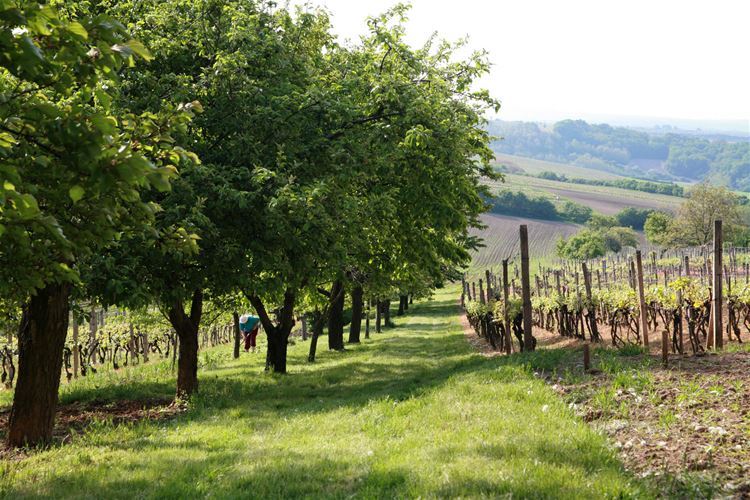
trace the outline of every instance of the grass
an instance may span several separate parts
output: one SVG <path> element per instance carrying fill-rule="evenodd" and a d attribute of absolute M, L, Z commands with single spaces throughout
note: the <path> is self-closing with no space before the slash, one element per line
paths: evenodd
<path fill-rule="evenodd" d="M 281 377 L 263 373 L 261 355 L 244 355 L 236 362 L 229 357 L 230 346 L 212 349 L 201 372 L 201 391 L 188 412 L 170 422 L 145 422 L 117 426 L 102 421 L 68 444 L 32 454 L 22 461 L 0 463 L 0 495 L 11 498 L 54 497 L 98 498 L 291 497 L 468 497 L 499 496 L 550 498 L 650 497 L 652 492 L 628 475 L 603 437 L 581 422 L 533 371 L 553 370 L 565 352 L 546 351 L 509 358 L 486 358 L 472 352 L 464 339 L 456 312 L 454 291 L 440 292 L 434 301 L 415 304 L 407 317 L 397 319 L 397 327 L 342 353 L 322 351 L 315 365 L 305 363 L 307 343 L 290 346 L 290 374 Z M 172 394 L 174 378 L 166 363 L 128 369 L 123 375 L 106 374 L 65 385 L 62 396 L 67 402 L 96 398 L 140 398 Z"/>
<path fill-rule="evenodd" d="M 569 177 L 578 177 L 591 179 L 612 180 L 621 179 L 625 177 L 614 173 L 569 164 L 540 160 L 532 158 L 503 154 L 496 154 L 496 164 L 499 166 L 506 165 L 512 167 L 514 166 L 523 169 L 525 173 L 535 176 L 543 172 L 551 172 L 561 175 L 565 175 Z"/>

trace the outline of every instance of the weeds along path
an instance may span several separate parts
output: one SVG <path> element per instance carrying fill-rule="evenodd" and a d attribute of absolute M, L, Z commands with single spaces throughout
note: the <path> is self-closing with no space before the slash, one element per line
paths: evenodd
<path fill-rule="evenodd" d="M 23 459 L 2 461 L 1 491 L 4 496 L 191 498 L 196 497 L 337 497 L 494 496 L 574 498 L 650 494 L 626 474 L 604 439 L 574 417 L 562 401 L 524 365 L 530 357 L 488 358 L 475 354 L 464 339 L 453 290 L 438 294 L 433 301 L 415 304 L 405 318 L 397 318 L 397 326 L 341 353 L 323 351 L 314 365 L 305 363 L 307 342 L 290 347 L 290 374 L 278 377 L 262 373 L 262 355 L 244 354 L 237 362 L 222 354 L 210 353 L 201 372 L 201 393 L 188 411 L 169 421 L 146 421 L 117 425 L 103 423 L 92 426 L 66 443 Z M 130 376 L 126 394 L 116 393 L 134 399 L 168 391 L 171 384 L 164 372 L 152 369 Z M 74 389 L 66 399 L 92 397 L 87 391 L 113 394 L 107 387 Z M 553 364 L 554 351 L 545 354 Z"/>

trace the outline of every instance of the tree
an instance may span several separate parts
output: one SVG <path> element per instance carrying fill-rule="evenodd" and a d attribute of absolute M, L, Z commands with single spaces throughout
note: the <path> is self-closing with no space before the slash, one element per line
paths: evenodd
<path fill-rule="evenodd" d="M 568 221 L 581 224 L 587 223 L 593 215 L 593 211 L 590 207 L 568 200 L 566 200 L 559 211 L 562 218 Z"/>
<path fill-rule="evenodd" d="M 710 243 L 713 238 L 714 220 L 723 220 L 724 240 L 730 242 L 742 231 L 743 225 L 739 208 L 739 197 L 724 187 L 716 187 L 705 183 L 701 183 L 692 188 L 688 194 L 688 198 L 680 207 L 676 216 L 674 226 L 674 241 L 685 246 L 696 245 L 704 245 Z"/>
<path fill-rule="evenodd" d="M 604 236 L 601 231 L 585 229 L 566 240 L 562 239 L 558 240 L 557 245 L 557 252 L 560 257 L 577 260 L 587 260 L 605 255 L 607 249 Z"/>
<path fill-rule="evenodd" d="M 0 90 L 5 104 L 0 109 L 0 154 L 3 164 L 0 177 L 0 294 L 24 303 L 19 334 L 19 375 L 9 422 L 8 442 L 15 446 L 48 442 L 51 436 L 58 393 L 63 347 L 68 328 L 69 298 L 73 286 L 78 283 L 81 262 L 115 238 L 124 227 L 140 227 L 152 220 L 156 207 L 140 198 L 139 189 L 149 186 L 167 190 L 178 165 L 195 158 L 173 145 L 171 131 L 185 128 L 189 119 L 187 109 L 174 107 L 147 114 L 120 113 L 111 105 L 120 88 L 115 75 L 125 65 L 151 57 L 141 43 L 133 40 L 121 24 L 103 15 L 71 19 L 51 5 L 0 0 L 0 33 L 3 49 L 0 55 Z"/>
<path fill-rule="evenodd" d="M 616 216 L 619 225 L 637 230 L 643 230 L 646 221 L 649 215 L 655 211 L 651 209 L 641 209 L 633 207 L 629 207 L 620 211 Z"/>
<path fill-rule="evenodd" d="M 650 243 L 661 246 L 667 246 L 672 242 L 674 229 L 674 216 L 668 213 L 660 211 L 653 211 L 648 216 L 644 224 L 644 230 L 646 238 Z"/>
<path fill-rule="evenodd" d="M 606 248 L 610 251 L 619 252 L 624 247 L 638 247 L 638 239 L 634 230 L 628 227 L 614 227 L 604 231 L 604 239 Z"/>

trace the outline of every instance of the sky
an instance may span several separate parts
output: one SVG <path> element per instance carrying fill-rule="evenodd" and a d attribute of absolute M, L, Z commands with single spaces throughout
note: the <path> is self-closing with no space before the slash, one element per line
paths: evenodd
<path fill-rule="evenodd" d="M 480 83 L 504 104 L 498 117 L 510 120 L 554 120 L 572 118 L 606 121 L 608 117 L 650 117 L 656 119 L 731 121 L 750 131 L 750 0 L 604 0 L 459 0 L 413 0 L 408 29 L 410 42 L 417 45 L 436 30 L 443 38 L 454 39 L 469 35 L 471 47 L 488 49 L 493 67 L 490 75 Z M 365 17 L 382 12 L 395 3 L 389 0 L 307 0 L 325 7 L 332 13 L 334 29 L 341 39 L 356 40 L 365 30 Z"/>

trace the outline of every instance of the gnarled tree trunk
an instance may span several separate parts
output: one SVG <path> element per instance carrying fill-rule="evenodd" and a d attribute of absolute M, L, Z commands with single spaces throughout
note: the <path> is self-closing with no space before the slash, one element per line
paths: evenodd
<path fill-rule="evenodd" d="M 351 294 L 352 298 L 352 317 L 350 327 L 348 343 L 360 343 L 360 337 L 362 320 L 362 316 L 364 304 L 363 295 L 363 290 L 361 286 L 355 286 L 353 289 Z"/>
<path fill-rule="evenodd" d="M 268 348 L 267 346 L 266 369 L 278 373 L 286 373 L 288 341 L 292 329 L 295 323 L 294 318 L 294 307 L 296 296 L 292 290 L 287 289 L 284 295 L 284 302 L 278 313 L 278 321 L 276 325 L 270 318 L 263 302 L 258 296 L 253 295 L 249 295 L 248 298 L 260 317 L 260 320 L 266 333 Z"/>
<path fill-rule="evenodd" d="M 8 443 L 12 446 L 36 445 L 48 443 L 52 436 L 63 358 L 63 350 L 68 328 L 70 284 L 53 284 L 41 289 L 24 307 L 19 333 L 19 368 L 17 384 L 10 416 L 8 434 Z"/>
<path fill-rule="evenodd" d="M 177 364 L 178 368 L 176 398 L 188 398 L 198 390 L 197 368 L 198 364 L 198 332 L 202 315 L 203 299 L 202 290 L 196 290 L 193 294 L 191 305 L 190 315 L 186 314 L 182 301 L 175 302 L 168 312 L 170 322 L 177 334 L 179 341 L 178 352 L 179 356 Z"/>

